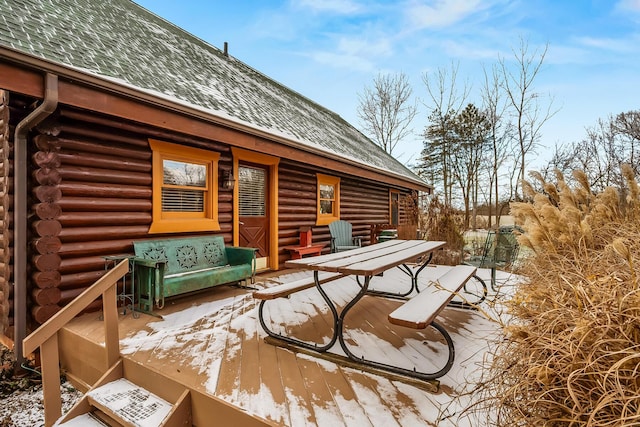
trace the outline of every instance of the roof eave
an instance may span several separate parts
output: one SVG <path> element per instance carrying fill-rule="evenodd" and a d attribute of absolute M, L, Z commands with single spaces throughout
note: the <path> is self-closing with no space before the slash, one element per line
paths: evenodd
<path fill-rule="evenodd" d="M 141 102 L 220 125 L 258 137 L 270 140 L 302 151 L 324 156 L 348 165 L 366 169 L 385 176 L 392 177 L 407 183 L 408 188 L 420 191 L 431 192 L 432 187 L 419 179 L 411 179 L 406 176 L 359 162 L 322 149 L 313 147 L 297 140 L 274 134 L 268 131 L 234 119 L 230 117 L 225 117 L 210 110 L 196 107 L 190 104 L 158 95 L 104 76 L 99 76 L 83 70 L 54 62 L 3 46 L 0 49 L 0 56 L 8 59 L 14 62 L 46 72 L 54 73 L 60 77 L 77 81 L 100 90 L 105 90 Z"/>

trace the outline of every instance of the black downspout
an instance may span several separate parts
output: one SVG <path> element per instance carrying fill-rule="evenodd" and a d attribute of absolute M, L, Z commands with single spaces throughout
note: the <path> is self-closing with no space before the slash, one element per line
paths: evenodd
<path fill-rule="evenodd" d="M 43 102 L 16 126 L 14 140 L 14 247 L 13 255 L 14 259 L 13 271 L 14 283 L 14 325 L 15 329 L 14 344 L 14 351 L 17 362 L 16 366 L 19 370 L 25 360 L 22 343 L 26 337 L 27 323 L 27 263 L 28 259 L 27 244 L 28 229 L 27 222 L 28 209 L 27 200 L 28 161 L 27 139 L 29 131 L 54 112 L 58 104 L 58 76 L 47 72 L 44 82 L 45 92 Z"/>

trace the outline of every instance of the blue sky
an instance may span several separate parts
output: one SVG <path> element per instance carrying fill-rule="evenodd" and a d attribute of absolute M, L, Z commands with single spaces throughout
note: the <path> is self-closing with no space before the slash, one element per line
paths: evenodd
<path fill-rule="evenodd" d="M 264 74 L 339 114 L 356 127 L 361 128 L 357 113 L 358 97 L 379 73 L 405 73 L 411 82 L 414 94 L 419 100 L 419 113 L 414 122 L 414 133 L 396 148 L 393 154 L 405 163 L 412 163 L 422 148 L 421 134 L 427 122 L 428 98 L 423 76 L 458 63 L 458 77 L 472 87 L 469 101 L 481 105 L 479 93 L 483 79 L 483 67 L 489 69 L 501 59 L 513 61 L 513 49 L 519 49 L 521 38 L 528 41 L 530 50 L 548 48 L 546 60 L 532 88 L 544 104 L 553 98 L 553 108 L 559 111 L 543 126 L 541 143 L 545 146 L 580 140 L 587 134 L 585 128 L 595 126 L 597 121 L 621 112 L 640 109 L 640 0 L 408 0 L 404 1 L 326 0 L 259 0 L 215 1 L 135 0 L 142 6 L 221 49 L 225 41 L 229 43 L 229 53 Z M 542 147 L 534 164 L 544 162 L 551 150 Z"/>

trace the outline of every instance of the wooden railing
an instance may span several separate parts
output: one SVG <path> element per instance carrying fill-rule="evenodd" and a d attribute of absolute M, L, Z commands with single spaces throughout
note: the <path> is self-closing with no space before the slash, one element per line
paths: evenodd
<path fill-rule="evenodd" d="M 116 283 L 129 271 L 129 259 L 124 259 L 95 283 L 23 340 L 23 354 L 28 355 L 33 353 L 39 346 L 40 350 L 45 418 L 45 426 L 50 427 L 62 416 L 62 409 L 60 389 L 60 378 L 58 336 L 58 331 L 79 314 L 90 304 L 102 295 L 103 315 L 105 330 L 105 344 L 107 367 L 112 366 L 120 358 Z"/>

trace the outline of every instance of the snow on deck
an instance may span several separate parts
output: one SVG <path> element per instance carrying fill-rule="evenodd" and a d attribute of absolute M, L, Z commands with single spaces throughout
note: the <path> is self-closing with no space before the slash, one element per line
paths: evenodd
<path fill-rule="evenodd" d="M 189 303 L 173 313 L 163 314 L 162 320 L 150 318 L 143 329 L 129 333 L 121 342 L 121 352 L 129 357 L 147 361 L 159 361 L 177 376 L 192 373 L 203 392 L 216 396 L 250 413 L 280 425 L 294 426 L 321 425 L 378 425 L 401 426 L 411 425 L 478 426 L 472 415 L 461 412 L 469 402 L 463 395 L 480 377 L 479 366 L 497 329 L 495 324 L 475 311 L 446 308 L 438 320 L 451 334 L 456 350 L 455 366 L 440 380 L 440 392 L 432 393 L 410 381 L 402 381 L 344 366 L 337 362 L 273 346 L 264 342 L 266 336 L 257 319 L 257 301 L 248 291 L 215 301 Z M 446 358 L 446 346 L 430 328 L 420 331 L 390 325 L 385 318 L 400 302 L 377 297 L 365 297 L 347 317 L 347 339 L 356 354 L 363 353 L 367 358 L 427 370 L 443 364 Z M 266 318 L 274 328 L 301 333 L 300 338 L 327 340 L 329 335 L 326 324 L 328 310 L 315 289 L 308 289 L 290 297 L 270 301 L 265 308 Z M 359 288 L 353 277 L 344 277 L 325 286 L 330 298 L 343 306 Z M 397 268 L 384 273 L 383 278 L 372 278 L 372 287 L 410 286 L 409 277 Z M 451 267 L 428 267 L 421 274 L 420 284 L 437 279 Z M 294 272 L 275 278 L 279 283 L 304 278 L 309 272 Z M 517 276 L 498 272 L 499 281 L 518 280 Z M 489 281 L 489 270 L 480 269 L 477 274 Z M 330 351 L 341 356 L 341 348 L 337 345 Z"/>

